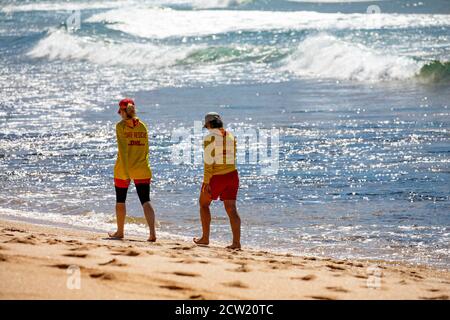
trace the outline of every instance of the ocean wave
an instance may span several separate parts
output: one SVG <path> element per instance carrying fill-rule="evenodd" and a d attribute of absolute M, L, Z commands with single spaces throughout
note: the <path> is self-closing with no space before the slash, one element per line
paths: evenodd
<path fill-rule="evenodd" d="M 141 66 L 164 67 L 174 65 L 177 61 L 181 60 L 187 56 L 195 49 L 192 47 L 183 47 L 159 46 L 151 44 L 129 43 L 110 43 L 99 40 L 81 37 L 61 30 L 52 31 L 44 38 L 43 38 L 26 54 L 30 57 L 35 58 L 46 58 L 50 60 L 75 60 L 88 61 L 96 64 L 111 65 L 122 65 Z"/>
<path fill-rule="evenodd" d="M 429 83 L 450 82 L 450 62 L 443 62 L 435 60 L 426 64 L 422 66 L 418 75 L 417 76 L 419 79 Z"/>
<path fill-rule="evenodd" d="M 422 64 L 409 57 L 397 56 L 379 52 L 362 45 L 346 42 L 328 34 L 321 34 L 309 37 L 299 44 L 295 52 L 285 59 L 281 68 L 300 76 L 319 78 L 329 78 L 345 80 L 370 81 L 401 80 L 414 77 L 420 70 Z"/>
<path fill-rule="evenodd" d="M 173 46 L 148 43 L 124 43 L 108 42 L 88 37 L 83 37 L 61 30 L 52 30 L 26 54 L 32 58 L 44 58 L 51 60 L 88 61 L 95 64 L 106 65 L 121 65 L 141 67 L 163 68 L 168 67 L 188 67 L 201 68 L 206 65 L 239 64 L 254 63 L 268 66 L 275 72 L 292 74 L 298 77 L 322 78 L 356 81 L 369 81 L 373 82 L 412 79 L 416 79 L 422 82 L 432 83 L 450 80 L 450 63 L 437 61 L 426 64 L 426 61 L 417 61 L 411 57 L 389 54 L 358 44 L 344 41 L 326 33 L 309 36 L 295 48 L 268 46 L 242 45 L 217 46 L 197 45 Z"/>
<path fill-rule="evenodd" d="M 269 46 L 252 46 L 248 45 L 230 46 L 214 46 L 198 45 L 172 46 L 138 43 L 111 43 L 78 36 L 60 29 L 49 32 L 47 36 L 39 41 L 27 54 L 30 58 L 46 58 L 50 60 L 63 60 L 88 61 L 96 64 L 111 65 L 150 66 L 160 68 L 174 66 L 181 66 L 213 64 L 221 64 L 242 62 L 269 63 L 280 60 L 286 56 L 288 51 Z"/>
<path fill-rule="evenodd" d="M 190 53 L 183 59 L 178 62 L 179 65 L 215 64 L 236 63 L 254 62 L 255 63 L 270 63 L 278 61 L 283 58 L 288 54 L 288 50 L 280 50 L 280 49 L 268 46 L 259 47 L 255 46 L 241 46 L 219 47 L 211 47 L 195 50 Z"/>
<path fill-rule="evenodd" d="M 84 22 L 105 23 L 108 28 L 145 38 L 160 39 L 174 37 L 203 36 L 233 32 L 246 31 L 297 30 L 337 30 L 348 29 L 352 30 L 365 29 L 408 28 L 446 26 L 450 26 L 450 20 L 447 15 L 439 15 L 423 14 L 419 15 L 405 14 L 378 14 L 374 15 L 362 14 L 323 13 L 307 11 L 287 12 L 262 11 L 200 10 L 193 11 L 185 10 L 175 10 L 167 8 L 144 8 L 135 7 L 124 10 L 113 9 L 90 17 Z"/>

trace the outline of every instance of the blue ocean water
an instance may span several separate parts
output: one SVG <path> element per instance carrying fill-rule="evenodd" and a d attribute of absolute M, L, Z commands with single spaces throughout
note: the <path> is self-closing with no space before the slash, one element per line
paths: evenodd
<path fill-rule="evenodd" d="M 123 1 L 0 1 L 0 215 L 11 218 L 106 231 L 114 228 L 114 192 L 112 177 L 116 153 L 115 124 L 118 120 L 117 101 L 126 95 L 135 98 L 140 118 L 147 123 L 150 133 L 150 159 L 154 177 L 151 196 L 155 207 L 161 236 L 190 238 L 200 233 L 197 199 L 202 177 L 202 166 L 197 164 L 176 164 L 172 156 L 172 134 L 176 128 L 190 128 L 209 111 L 219 111 L 228 125 L 235 130 L 246 128 L 257 130 L 275 128 L 280 132 L 279 169 L 275 175 L 262 175 L 260 164 L 239 164 L 241 186 L 238 205 L 243 222 L 243 243 L 247 246 L 295 253 L 350 258 L 384 259 L 429 264 L 448 269 L 450 262 L 450 119 L 449 114 L 450 86 L 447 62 L 450 58 L 450 5 L 448 1 L 385 1 L 367 2 L 179 0 Z M 220 202 L 213 205 L 212 240 L 228 243 L 230 237 L 228 220 Z M 132 187 L 129 193 L 129 233 L 143 235 L 146 231 L 137 195 Z M 80 16 L 80 26 L 72 30 L 65 26 L 74 9 Z M 368 7 L 375 5 L 379 13 L 372 14 Z M 430 64 L 431 75 L 422 69 Z"/>

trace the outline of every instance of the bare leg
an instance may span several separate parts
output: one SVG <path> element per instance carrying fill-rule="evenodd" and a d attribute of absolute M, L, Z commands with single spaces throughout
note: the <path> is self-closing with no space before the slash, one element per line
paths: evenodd
<path fill-rule="evenodd" d="M 125 203 L 116 203 L 116 213 L 117 231 L 114 233 L 109 233 L 109 236 L 113 238 L 123 238 L 124 236 L 124 228 L 126 213 L 126 207 Z"/>
<path fill-rule="evenodd" d="M 209 244 L 210 228 L 211 216 L 209 207 L 212 200 L 208 193 L 202 192 L 200 195 L 199 201 L 200 209 L 200 215 L 202 226 L 202 237 L 200 238 L 194 238 L 193 240 L 196 244 L 207 245 Z"/>
<path fill-rule="evenodd" d="M 224 206 L 227 213 L 229 217 L 233 236 L 232 244 L 229 246 L 227 246 L 227 248 L 234 249 L 241 249 L 240 238 L 241 220 L 236 207 L 236 200 L 224 200 Z"/>
<path fill-rule="evenodd" d="M 153 242 L 157 241 L 156 240 L 155 220 L 155 215 L 154 210 L 150 202 L 147 202 L 142 205 L 143 207 L 144 213 L 148 226 L 149 226 L 150 234 L 148 241 Z"/>

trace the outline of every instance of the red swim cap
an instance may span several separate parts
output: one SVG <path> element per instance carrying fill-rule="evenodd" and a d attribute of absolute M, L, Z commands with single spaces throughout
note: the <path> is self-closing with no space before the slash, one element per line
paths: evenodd
<path fill-rule="evenodd" d="M 120 111 L 124 109 L 126 109 L 129 104 L 135 105 L 134 101 L 130 98 L 124 98 L 126 99 L 122 99 L 119 103 L 119 108 L 118 112 L 120 115 Z"/>

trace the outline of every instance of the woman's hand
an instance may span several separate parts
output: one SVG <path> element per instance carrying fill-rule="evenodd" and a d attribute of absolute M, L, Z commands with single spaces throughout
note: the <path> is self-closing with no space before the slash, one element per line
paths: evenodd
<path fill-rule="evenodd" d="M 202 193 L 208 193 L 206 194 L 211 195 L 211 188 L 209 184 L 203 183 L 202 188 Z"/>

